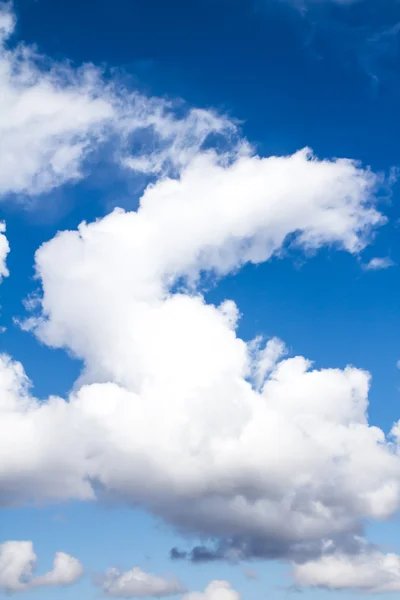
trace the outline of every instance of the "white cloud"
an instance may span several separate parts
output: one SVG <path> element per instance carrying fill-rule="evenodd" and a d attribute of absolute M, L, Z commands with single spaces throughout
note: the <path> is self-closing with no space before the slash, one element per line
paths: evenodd
<path fill-rule="evenodd" d="M 218 307 L 207 304 L 195 285 L 202 272 L 227 273 L 248 262 L 260 263 L 281 250 L 288 237 L 301 248 L 313 249 L 332 242 L 354 253 L 368 241 L 368 229 L 382 221 L 372 204 L 375 176 L 349 161 L 319 161 L 302 151 L 292 156 L 279 158 L 242 157 L 225 165 L 212 153 L 196 157 L 177 180 L 165 179 L 147 189 L 137 212 L 126 213 L 119 210 L 76 231 L 62 232 L 36 252 L 36 268 L 43 285 L 42 314 L 27 323 L 47 345 L 67 348 L 85 362 L 85 370 L 68 402 L 56 397 L 40 403 L 31 397 L 22 366 L 3 356 L 0 363 L 0 463 L 0 502 L 8 504 L 26 499 L 89 498 L 110 493 L 127 502 L 140 505 L 182 530 L 217 538 L 218 552 L 238 556 L 246 554 L 276 557 L 318 552 L 324 538 L 331 537 L 346 545 L 365 518 L 385 518 L 397 510 L 400 500 L 399 459 L 380 429 L 367 425 L 369 375 L 355 368 L 315 370 L 304 357 L 282 359 L 283 345 L 273 339 L 264 351 L 236 336 L 237 307 L 231 300 Z M 191 291 L 182 286 L 186 278 Z"/>
<path fill-rule="evenodd" d="M 4 277 L 9 277 L 9 271 L 7 267 L 7 258 L 10 251 L 10 248 L 8 240 L 5 234 L 6 228 L 5 223 L 0 221 L 0 284 Z M 6 327 L 0 325 L 0 334 L 6 332 Z M 0 22 L 0 33 L 1 31 L 1 20 Z"/>
<path fill-rule="evenodd" d="M 335 590 L 347 589 L 370 593 L 400 592 L 400 557 L 395 554 L 386 554 L 376 551 L 368 551 L 356 555 L 334 554 L 324 556 L 317 560 L 294 566 L 294 574 L 296 582 L 301 586 L 308 587 L 323 587 Z"/>
<path fill-rule="evenodd" d="M 37 254 L 37 269 L 44 286 L 43 313 L 51 317 L 39 323 L 35 333 L 51 346 L 67 346 L 86 363 L 86 381 L 115 381 L 115 369 L 138 379 L 134 386 L 141 384 L 140 362 L 150 361 L 144 368 L 153 370 L 152 357 L 145 358 L 143 340 L 137 337 L 143 329 L 142 312 L 150 317 L 153 312 L 160 312 L 159 318 L 166 319 L 162 314 L 172 302 L 161 303 L 173 283 L 185 276 L 193 285 L 202 270 L 225 274 L 247 262 L 258 263 L 268 259 L 281 248 L 289 236 L 295 237 L 296 245 L 310 249 L 334 242 L 354 253 L 365 244 L 371 227 L 383 220 L 370 203 L 371 193 L 377 179 L 368 171 L 362 171 L 349 161 L 318 161 L 303 151 L 290 157 L 273 158 L 243 157 L 228 166 L 221 165 L 214 154 L 199 155 L 184 171 L 179 180 L 165 179 L 145 191 L 138 212 L 116 211 L 97 223 L 81 226 L 79 232 L 67 232 L 56 237 L 50 245 L 44 245 Z M 120 338 L 119 351 L 109 352 L 108 335 Z M 231 302 L 224 307 L 234 312 L 226 319 L 236 321 L 236 309 Z M 256 379 L 262 377 L 262 361 L 258 361 Z M 128 331 L 125 326 L 125 318 L 136 320 Z M 114 358 L 125 365 L 107 365 Z M 96 303 L 87 312 L 84 302 Z M 98 323 L 107 323 L 108 333 Z M 72 299 L 70 293 L 71 287 L 77 288 Z M 83 252 L 87 258 L 82 262 L 79 257 Z M 102 282 L 107 278 L 106 290 Z"/>
<path fill-rule="evenodd" d="M 41 576 L 35 577 L 32 582 L 32 586 L 36 587 L 47 586 L 63 586 L 72 584 L 80 578 L 83 574 L 83 568 L 79 560 L 63 552 L 57 552 L 54 559 L 53 568 L 51 571 Z"/>
<path fill-rule="evenodd" d="M 240 600 L 241 596 L 232 588 L 230 583 L 226 581 L 219 581 L 217 580 L 210 583 L 207 587 L 204 592 L 191 592 L 183 596 L 182 600 Z"/>
<path fill-rule="evenodd" d="M 31 542 L 15 542 L 11 541 L 0 544 L 0 589 L 8 591 L 23 591 L 26 587 L 25 580 L 30 578 L 32 574 L 32 568 L 33 564 L 36 560 L 36 556 L 33 550 L 33 546 Z"/>
<path fill-rule="evenodd" d="M 383 257 L 385 258 L 374 258 L 370 260 L 367 264 L 363 265 L 364 270 L 373 270 L 371 271 L 386 269 L 392 266 L 394 266 L 394 262 L 388 257 Z"/>
<path fill-rule="evenodd" d="M 127 155 L 122 160 L 122 164 L 131 169 L 146 173 L 153 173 L 160 174 L 169 163 L 178 171 L 188 165 L 201 150 L 204 143 L 211 133 L 224 135 L 229 142 L 230 137 L 238 143 L 233 143 L 232 156 L 251 154 L 251 146 L 244 140 L 239 141 L 235 139 L 236 129 L 235 123 L 208 110 L 192 109 L 184 120 L 175 120 L 171 118 L 169 124 L 166 117 L 156 125 L 157 132 L 166 142 L 160 144 L 159 148 L 137 155 Z"/>
<path fill-rule="evenodd" d="M 102 585 L 104 593 L 107 597 L 128 598 L 134 598 L 165 597 L 183 593 L 185 591 L 183 586 L 175 577 L 164 578 L 145 572 L 139 567 L 136 567 L 131 570 L 126 572 L 121 572 L 116 569 L 110 569 L 106 574 L 103 580 Z"/>
<path fill-rule="evenodd" d="M 174 104 L 158 98 L 150 98 L 124 88 L 120 82 L 105 83 L 101 72 L 92 65 L 85 65 L 77 70 L 66 64 L 60 64 L 39 55 L 34 49 L 22 44 L 11 46 L 9 42 L 16 20 L 10 5 L 2 3 L 0 7 L 0 85 L 2 92 L 0 100 L 0 197 L 10 193 L 37 194 L 51 190 L 53 187 L 81 178 L 86 158 L 104 143 L 116 142 L 106 153 L 115 161 L 146 172 L 158 172 L 170 166 L 180 169 L 195 154 L 211 133 L 230 137 L 235 136 L 236 128 L 232 122 L 209 111 L 196 109 L 186 112 L 182 118 L 177 118 Z M 135 147 L 135 155 L 131 156 L 131 147 Z"/>
<path fill-rule="evenodd" d="M 0 544 L 0 591 L 13 592 L 17 592 L 26 591 L 34 588 L 46 586 L 62 586 L 69 585 L 77 581 L 83 575 L 83 569 L 79 561 L 75 558 L 67 554 L 59 552 L 56 554 L 52 570 L 44 575 L 35 577 L 33 575 L 33 570 L 37 560 L 37 557 L 33 549 L 33 545 L 31 541 L 9 541 Z"/>
<path fill-rule="evenodd" d="M 216 539 L 215 556 L 293 557 L 318 555 L 328 537 L 340 548 L 356 543 L 354 536 L 366 518 L 386 518 L 400 506 L 400 461 L 395 444 L 367 420 L 369 374 L 355 368 L 315 370 L 305 357 L 284 358 L 284 344 L 273 337 L 264 347 L 260 338 L 247 343 L 236 335 L 239 308 L 229 299 L 218 307 L 206 303 L 201 293 L 201 277 L 225 275 L 248 263 L 259 264 L 282 252 L 288 243 L 308 252 L 329 244 L 355 254 L 368 243 L 370 231 L 385 221 L 373 204 L 379 177 L 350 160 L 320 161 L 307 148 L 291 156 L 263 158 L 251 153 L 246 143 L 235 138 L 235 125 L 206 111 L 191 111 L 180 121 L 165 102 L 133 95 L 105 86 L 92 69 L 41 72 L 28 50 L 4 50 L 0 70 L 8 68 L 5 112 L 12 133 L 0 161 L 11 160 L 0 190 L 37 192 L 78 176 L 85 155 L 112 131 L 120 136 L 118 158 L 127 166 L 163 175 L 145 190 L 137 212 L 116 211 L 92 224 L 82 224 L 77 231 L 61 232 L 36 253 L 36 270 L 43 287 L 38 313 L 24 323 L 46 345 L 65 348 L 84 361 L 82 376 L 67 400 L 54 397 L 38 402 L 32 395 L 22 365 L 3 355 L 0 360 L 0 504 L 9 505 L 28 500 L 87 499 L 109 493 L 126 502 L 145 507 L 180 530 Z M 157 138 L 156 151 L 129 155 L 129 143 L 122 135 L 150 128 Z M 64 557 L 58 558 L 52 573 L 35 580 L 43 585 L 74 571 L 74 564 Z M 211 131 L 224 133 L 225 149 L 203 151 L 201 146 Z M 129 574 L 111 572 L 112 585 L 137 585 L 138 571 Z M 217 594 L 236 594 L 217 583 Z M 175 179 L 165 176 L 169 165 L 173 167 Z M 71 112 L 79 108 L 79 120 Z"/>
<path fill-rule="evenodd" d="M 0 41 L 4 43 L 5 40 L 10 37 L 14 30 L 16 22 L 15 16 L 12 11 L 12 6 L 11 2 L 2 2 L 1 6 L 0 15 Z"/>
<path fill-rule="evenodd" d="M 8 240 L 5 234 L 6 227 L 4 222 L 0 222 L 0 284 L 3 278 L 4 277 L 8 277 L 9 273 L 6 263 L 7 258 L 10 248 Z"/>

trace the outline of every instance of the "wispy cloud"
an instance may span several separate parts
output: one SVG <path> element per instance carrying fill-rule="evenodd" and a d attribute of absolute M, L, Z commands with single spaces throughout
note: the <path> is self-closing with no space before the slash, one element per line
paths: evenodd
<path fill-rule="evenodd" d="M 347 69 L 357 68 L 368 76 L 374 85 L 382 84 L 390 80 L 393 84 L 397 79 L 399 55 L 400 5 L 392 0 L 316 0 L 276 0 L 290 5 L 297 10 L 304 26 L 304 35 L 305 43 L 317 58 L 333 57 Z"/>
<path fill-rule="evenodd" d="M 363 265 L 363 269 L 367 271 L 374 271 L 387 269 L 390 267 L 394 266 L 396 264 L 389 257 L 385 257 L 381 258 L 376 257 L 371 259 L 368 263 L 364 264 Z"/>
<path fill-rule="evenodd" d="M 14 45 L 9 41 L 16 21 L 10 4 L 0 4 L 0 86 L 2 91 L 0 99 L 0 198 L 12 194 L 37 195 L 48 191 L 65 183 L 79 180 L 84 174 L 86 162 L 97 151 L 106 145 L 108 159 L 115 164 L 149 174 L 182 169 L 203 146 L 211 134 L 231 142 L 237 134 L 236 125 L 229 119 L 210 110 L 186 109 L 181 103 L 144 95 L 123 85 L 123 81 L 114 77 L 106 78 L 101 70 L 90 64 L 75 68 L 66 63 L 58 63 L 38 54 L 34 48 L 22 44 Z M 242 149 L 247 148 L 245 141 L 241 140 Z"/>

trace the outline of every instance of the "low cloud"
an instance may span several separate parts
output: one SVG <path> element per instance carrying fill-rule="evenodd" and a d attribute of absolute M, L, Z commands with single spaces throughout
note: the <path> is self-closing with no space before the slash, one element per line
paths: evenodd
<path fill-rule="evenodd" d="M 357 555 L 347 555 L 339 553 L 321 557 L 317 560 L 294 566 L 294 577 L 297 584 L 302 587 L 320 587 L 335 590 L 351 590 L 368 593 L 400 592 L 400 557 L 395 554 L 386 554 L 376 551 L 365 551 Z"/>
<path fill-rule="evenodd" d="M 76 582 L 83 574 L 83 568 L 80 562 L 75 558 L 62 552 L 56 552 L 52 570 L 45 574 L 40 576 L 33 576 L 33 570 L 37 561 L 37 557 L 33 549 L 33 545 L 31 541 L 9 541 L 0 544 L 0 590 L 10 593 L 27 591 L 35 588 L 46 587 L 68 586 Z"/>
<path fill-rule="evenodd" d="M 246 264 L 259 264 L 284 251 L 287 244 L 307 252 L 329 245 L 356 254 L 369 242 L 371 230 L 385 222 L 374 204 L 380 178 L 350 160 L 318 160 L 308 149 L 286 157 L 237 156 L 232 162 L 213 152 L 199 153 L 177 178 L 164 178 L 146 189 L 136 212 L 117 210 L 91 224 L 82 223 L 78 230 L 62 232 L 36 252 L 36 274 L 43 287 L 30 318 L 22 324 L 50 347 L 66 348 L 85 363 L 83 371 L 70 398 L 34 399 L 22 365 L 3 355 L 0 361 L 0 461 L 0 503 L 8 506 L 33 498 L 40 501 L 113 497 L 125 503 L 141 506 L 180 530 L 216 541 L 214 545 L 192 549 L 191 560 L 234 560 L 254 556 L 285 559 L 316 558 L 326 538 L 347 549 L 366 519 L 389 517 L 400 505 L 399 459 L 383 432 L 367 423 L 369 374 L 350 366 L 344 369 L 314 369 L 307 357 L 286 355 L 283 343 L 276 339 L 245 341 L 236 334 L 240 308 L 229 298 L 218 306 L 207 303 L 201 291 L 204 278 L 222 277 Z"/>
<path fill-rule="evenodd" d="M 182 600 L 241 600 L 241 597 L 239 593 L 233 589 L 230 583 L 226 581 L 219 581 L 217 580 L 210 583 L 206 588 L 204 592 L 191 592 L 183 596 Z"/>
<path fill-rule="evenodd" d="M 171 549 L 171 558 L 201 562 L 255 558 L 291 560 L 297 586 L 348 589 L 373 593 L 400 591 L 400 557 L 382 553 L 359 540 L 365 520 L 390 518 L 400 507 L 399 425 L 394 426 L 389 437 L 368 422 L 369 374 L 355 367 L 315 369 L 307 357 L 288 355 L 283 342 L 276 338 L 245 341 L 236 334 L 240 310 L 231 299 L 215 307 L 202 295 L 201 278 L 220 278 L 248 264 L 261 264 L 283 251 L 289 243 L 306 253 L 328 245 L 357 255 L 369 242 L 371 231 L 386 222 L 374 199 L 382 179 L 352 160 L 321 161 L 308 149 L 283 157 L 259 157 L 239 135 L 234 122 L 211 111 L 192 109 L 179 118 L 172 103 L 144 96 L 105 82 L 100 71 L 89 64 L 78 70 L 52 62 L 49 70 L 31 47 L 10 45 L 16 19 L 9 5 L 0 10 L 0 194 L 39 194 L 83 176 L 87 160 L 102 144 L 112 144 L 112 160 L 121 167 L 155 177 L 154 183 L 145 190 L 136 213 L 117 210 L 100 220 L 60 234 L 37 250 L 35 267 L 42 289 L 32 315 L 21 325 L 51 348 L 64 348 L 84 362 L 82 374 L 69 398 L 35 399 L 22 365 L 6 355 L 0 356 L 0 505 L 12 506 L 32 500 L 101 499 L 109 495 L 133 506 L 140 505 L 181 531 L 215 540 L 186 550 Z M 80 560 L 61 552 L 56 553 L 52 570 L 42 575 L 33 575 L 37 560 L 31 541 L 9 541 L 0 545 L 0 590 L 10 593 L 74 584 L 84 573 Z M 240 596 L 227 581 L 212 581 L 203 592 L 186 592 L 182 583 L 174 577 L 160 577 L 137 568 L 124 572 L 110 568 L 100 582 L 105 597 L 165 597 L 184 593 L 183 600 L 240 600 Z M 9 274 L 6 263 L 9 250 L 4 224 L 0 222 L 0 281 Z M 369 42 L 376 48 L 389 46 L 398 32 L 396 28 Z M 367 270 L 386 269 L 394 264 L 388 257 L 374 258 L 363 267 Z M 204 149 L 210 135 L 221 136 L 218 148 Z M 345 5 L 346 0 L 325 0 Z"/>
<path fill-rule="evenodd" d="M 195 561 L 240 559 L 255 557 L 309 563 L 324 555 L 328 539 L 332 553 L 360 554 L 358 539 L 366 520 L 390 518 L 400 507 L 399 427 L 394 426 L 390 438 L 368 421 L 369 373 L 354 367 L 317 369 L 305 356 L 290 356 L 279 339 L 242 340 L 237 331 L 241 308 L 228 298 L 218 306 L 206 301 L 203 284 L 224 277 L 246 265 L 267 262 L 290 246 L 308 254 L 326 246 L 356 255 L 371 241 L 373 230 L 386 222 L 375 200 L 383 178 L 349 159 L 320 160 L 307 148 L 288 156 L 259 156 L 238 138 L 233 124 L 208 112 L 192 111 L 181 121 L 160 101 L 139 103 L 142 109 L 137 116 L 125 95 L 99 84 L 98 74 L 87 70 L 57 79 L 59 71 L 37 72 L 17 50 L 5 50 L 5 69 L 15 59 L 27 78 L 12 80 L 9 120 L 15 129 L 1 158 L 23 164 L 19 171 L 3 169 L 3 190 L 36 192 L 78 176 L 87 152 L 112 129 L 130 132 L 150 127 L 160 142 L 152 153 L 136 152 L 120 143 L 118 159 L 126 168 L 143 170 L 156 178 L 144 191 L 136 212 L 117 209 L 103 218 L 60 233 L 39 248 L 35 257 L 36 282 L 41 286 L 28 318 L 20 324 L 50 348 L 63 348 L 84 363 L 81 375 L 68 398 L 35 399 L 23 366 L 6 355 L 0 355 L 0 505 L 12 506 L 34 501 L 113 499 L 149 511 L 181 532 L 213 540 L 186 552 L 174 549 L 171 556 Z M 108 595 L 158 587 L 159 595 L 180 587 L 176 581 L 161 579 L 137 569 L 129 572 L 109 571 L 103 584 Z M 73 577 L 72 558 L 61 555 L 50 573 L 35 580 L 45 586 Z M 185 598 L 239 598 L 226 582 L 215 582 L 202 594 Z M 59 137 L 48 136 L 36 111 L 43 105 L 45 123 L 54 112 Z M 210 132 L 222 132 L 226 145 L 205 149 L 202 145 Z M 16 581 L 18 586 L 34 559 L 29 546 Z M 74 108 L 78 107 L 83 121 L 76 137 Z M 36 157 L 33 167 L 24 163 L 24 147 Z M 12 28 L 12 15 L 5 13 L 4 37 Z M 51 102 L 42 102 L 43 90 L 51 95 Z"/>
<path fill-rule="evenodd" d="M 101 583 L 104 594 L 108 597 L 119 598 L 142 598 L 165 597 L 183 593 L 185 590 L 184 586 L 174 577 L 165 578 L 144 572 L 140 567 L 136 567 L 129 571 L 121 572 L 116 569 L 110 569 L 104 577 Z"/>

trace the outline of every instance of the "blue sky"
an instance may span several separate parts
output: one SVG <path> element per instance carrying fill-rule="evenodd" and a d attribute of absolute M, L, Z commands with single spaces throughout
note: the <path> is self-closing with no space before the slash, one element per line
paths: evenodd
<path fill-rule="evenodd" d="M 191 600 L 286 599 L 297 592 L 320 598 L 333 593 L 349 599 L 365 591 L 383 595 L 400 590 L 399 536 L 400 468 L 396 423 L 400 417 L 399 209 L 399 40 L 400 6 L 396 0 L 292 0 L 139 0 L 89 1 L 18 0 L 1 8 L 0 107 L 0 220 L 5 222 L 10 253 L 0 257 L 10 272 L 1 282 L 2 361 L 0 373 L 0 597 L 13 593 L 31 598 L 173 597 Z M 195 561 L 197 547 L 206 547 L 210 560 Z M 55 552 L 66 553 L 59 569 L 52 568 Z M 33 383 L 27 392 L 16 361 Z M 303 368 L 295 357 L 304 357 L 313 363 Z M 181 560 L 171 560 L 172 548 L 179 548 Z M 307 146 L 315 157 L 295 154 Z M 222 580 L 228 583 L 211 590 L 209 583 Z M 275 351 L 278 338 L 287 350 Z"/>

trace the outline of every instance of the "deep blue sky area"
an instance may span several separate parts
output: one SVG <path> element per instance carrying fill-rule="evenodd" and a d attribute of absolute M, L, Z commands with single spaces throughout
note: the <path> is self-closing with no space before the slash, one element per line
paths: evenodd
<path fill-rule="evenodd" d="M 20 11 L 18 36 L 31 43 L 37 43 L 40 50 L 51 56 L 80 63 L 86 61 L 120 68 L 137 77 L 139 85 L 155 94 L 183 98 L 191 104 L 219 108 L 244 121 L 244 132 L 267 152 L 286 153 L 309 144 L 321 156 L 355 156 L 370 163 L 376 168 L 387 168 L 388 162 L 398 160 L 397 138 L 399 125 L 393 117 L 399 98 L 397 40 L 391 29 L 399 19 L 399 7 L 395 2 L 366 0 L 361 7 L 342 7 L 314 1 L 306 12 L 294 10 L 290 2 L 271 0 L 252 2 L 248 0 L 202 0 L 162 2 L 158 0 L 72 1 L 61 5 L 50 0 L 19 0 L 16 5 Z"/>
<path fill-rule="evenodd" d="M 388 432 L 400 414 L 400 276 L 400 184 L 395 181 L 400 163 L 400 3 L 395 0 L 361 0 L 344 4 L 331 0 L 96 0 L 15 0 L 16 28 L 10 43 L 13 48 L 20 40 L 48 58 L 78 66 L 89 62 L 103 68 L 107 78 L 116 77 L 150 96 L 180 99 L 189 107 L 212 109 L 240 122 L 240 130 L 261 156 L 288 155 L 308 145 L 319 158 L 350 158 L 382 175 L 383 184 L 376 203 L 388 220 L 371 235 L 370 244 L 357 256 L 329 247 L 308 256 L 291 247 L 262 265 L 249 265 L 212 284 L 205 292 L 206 300 L 215 304 L 233 298 L 241 314 L 237 333 L 247 341 L 259 335 L 284 339 L 290 355 L 302 355 L 312 360 L 317 368 L 353 365 L 371 372 L 369 421 Z M 242 600 L 286 600 L 294 594 L 287 564 L 254 560 L 246 566 L 257 571 L 257 579 L 247 577 L 242 565 L 220 561 L 196 565 L 183 561 L 171 562 L 168 554 L 171 547 L 188 547 L 204 539 L 195 534 L 189 539 L 148 512 L 127 507 L 124 501 L 109 508 L 93 503 L 71 502 L 3 508 L 0 514 L 0 541 L 32 539 L 44 569 L 50 568 L 52 555 L 60 548 L 82 559 L 90 574 L 75 587 L 28 591 L 33 600 L 91 599 L 103 597 L 90 581 L 113 564 L 127 570 L 138 564 L 151 572 L 173 573 L 190 584 L 190 589 L 203 589 L 211 579 L 228 579 L 242 595 Z M 85 165 L 83 179 L 50 190 L 39 197 L 10 195 L 0 205 L 0 220 L 7 220 L 7 235 L 12 249 L 7 262 L 11 276 L 1 284 L 1 324 L 8 328 L 0 337 L 0 349 L 23 363 L 37 397 L 43 402 L 51 394 L 67 395 L 79 375 L 83 364 L 63 349 L 52 350 L 18 326 L 17 320 L 26 316 L 23 300 L 40 286 L 33 269 L 35 251 L 60 230 L 75 229 L 81 221 L 101 218 L 116 206 L 136 210 L 146 180 L 110 165 L 102 156 L 98 164 Z M 388 524 L 367 523 L 373 541 L 399 551 L 397 516 Z M 367 261 L 375 257 L 391 259 L 389 269 L 366 270 Z M 326 590 L 306 591 L 306 597 L 329 598 Z M 340 592 L 344 600 L 357 597 L 354 590 Z M 0 598 L 3 591 L 0 573 Z"/>

